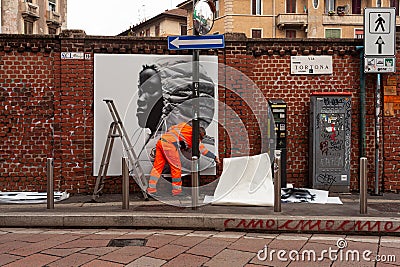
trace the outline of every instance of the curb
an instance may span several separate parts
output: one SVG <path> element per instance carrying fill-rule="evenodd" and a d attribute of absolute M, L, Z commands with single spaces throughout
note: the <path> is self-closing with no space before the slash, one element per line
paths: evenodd
<path fill-rule="evenodd" d="M 302 216 L 241 215 L 225 214 L 210 214 L 188 213 L 183 214 L 171 213 L 157 213 L 135 212 L 134 214 L 122 213 L 114 213 L 110 214 L 102 213 L 83 213 L 31 212 L 9 213 L 5 212 L 0 215 L 0 227 L 30 227 L 73 228 L 154 228 L 194 229 L 207 230 L 213 229 L 225 231 L 229 230 L 253 232 L 270 232 L 319 233 L 330 233 L 376 235 L 387 235 L 400 236 L 400 218 L 385 217 L 364 217 Z"/>

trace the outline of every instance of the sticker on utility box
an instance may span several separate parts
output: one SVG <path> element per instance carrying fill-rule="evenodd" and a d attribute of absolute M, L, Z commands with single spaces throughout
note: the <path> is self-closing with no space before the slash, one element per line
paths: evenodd
<path fill-rule="evenodd" d="M 291 74 L 318 74 L 316 75 L 324 74 L 324 75 L 333 73 L 332 56 L 291 56 Z"/>
<path fill-rule="evenodd" d="M 387 73 L 396 72 L 395 63 L 395 57 L 365 57 L 364 72 L 367 73 Z"/>

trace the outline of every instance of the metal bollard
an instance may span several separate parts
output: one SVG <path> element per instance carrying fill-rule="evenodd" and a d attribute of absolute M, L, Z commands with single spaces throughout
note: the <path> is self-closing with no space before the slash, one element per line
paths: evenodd
<path fill-rule="evenodd" d="M 54 209 L 54 159 L 52 158 L 47 158 L 46 168 L 47 176 L 47 209 Z"/>
<path fill-rule="evenodd" d="M 128 158 L 126 157 L 122 157 L 122 209 L 129 209 L 129 175 L 128 162 Z"/>
<path fill-rule="evenodd" d="M 365 157 L 361 157 L 360 160 L 360 214 L 367 214 L 367 158 Z"/>
<path fill-rule="evenodd" d="M 274 212 L 281 212 L 281 150 L 275 150 L 274 170 Z"/>
<path fill-rule="evenodd" d="M 192 159 L 192 164 L 191 169 L 192 175 L 191 173 L 192 191 L 192 209 L 195 210 L 198 208 L 199 192 L 199 184 L 198 165 L 198 158 L 197 156 L 193 156 Z"/>

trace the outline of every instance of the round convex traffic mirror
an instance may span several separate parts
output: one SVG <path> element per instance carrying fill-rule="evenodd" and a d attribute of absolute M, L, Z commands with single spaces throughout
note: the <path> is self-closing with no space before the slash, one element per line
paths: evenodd
<path fill-rule="evenodd" d="M 194 26 L 197 31 L 200 35 L 204 35 L 208 33 L 211 29 L 213 27 L 214 19 L 214 11 L 215 9 L 213 3 L 210 2 L 206 0 L 199 0 L 201 1 L 197 2 L 194 8 L 193 20 Z"/>

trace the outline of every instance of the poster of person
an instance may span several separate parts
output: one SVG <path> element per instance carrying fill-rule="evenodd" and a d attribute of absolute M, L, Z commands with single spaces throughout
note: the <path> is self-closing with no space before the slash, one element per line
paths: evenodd
<path fill-rule="evenodd" d="M 145 174 L 150 174 L 155 154 L 155 145 L 160 138 L 171 126 L 184 122 L 188 123 L 193 119 L 192 82 L 192 56 L 168 55 L 122 55 L 96 54 L 94 60 L 94 160 L 93 175 L 97 177 L 112 118 L 104 99 L 113 100 L 117 110 Z M 217 154 L 218 142 L 217 104 L 218 74 L 218 61 L 217 56 L 200 56 L 199 89 L 199 123 L 206 131 L 206 136 L 202 141 L 208 150 Z M 121 175 L 121 158 L 125 155 L 120 138 L 115 138 L 107 175 Z M 190 172 L 192 151 L 187 149 L 180 149 L 180 155 L 183 174 Z M 200 156 L 200 169 L 202 174 L 215 174 L 215 162 L 206 157 Z"/>

